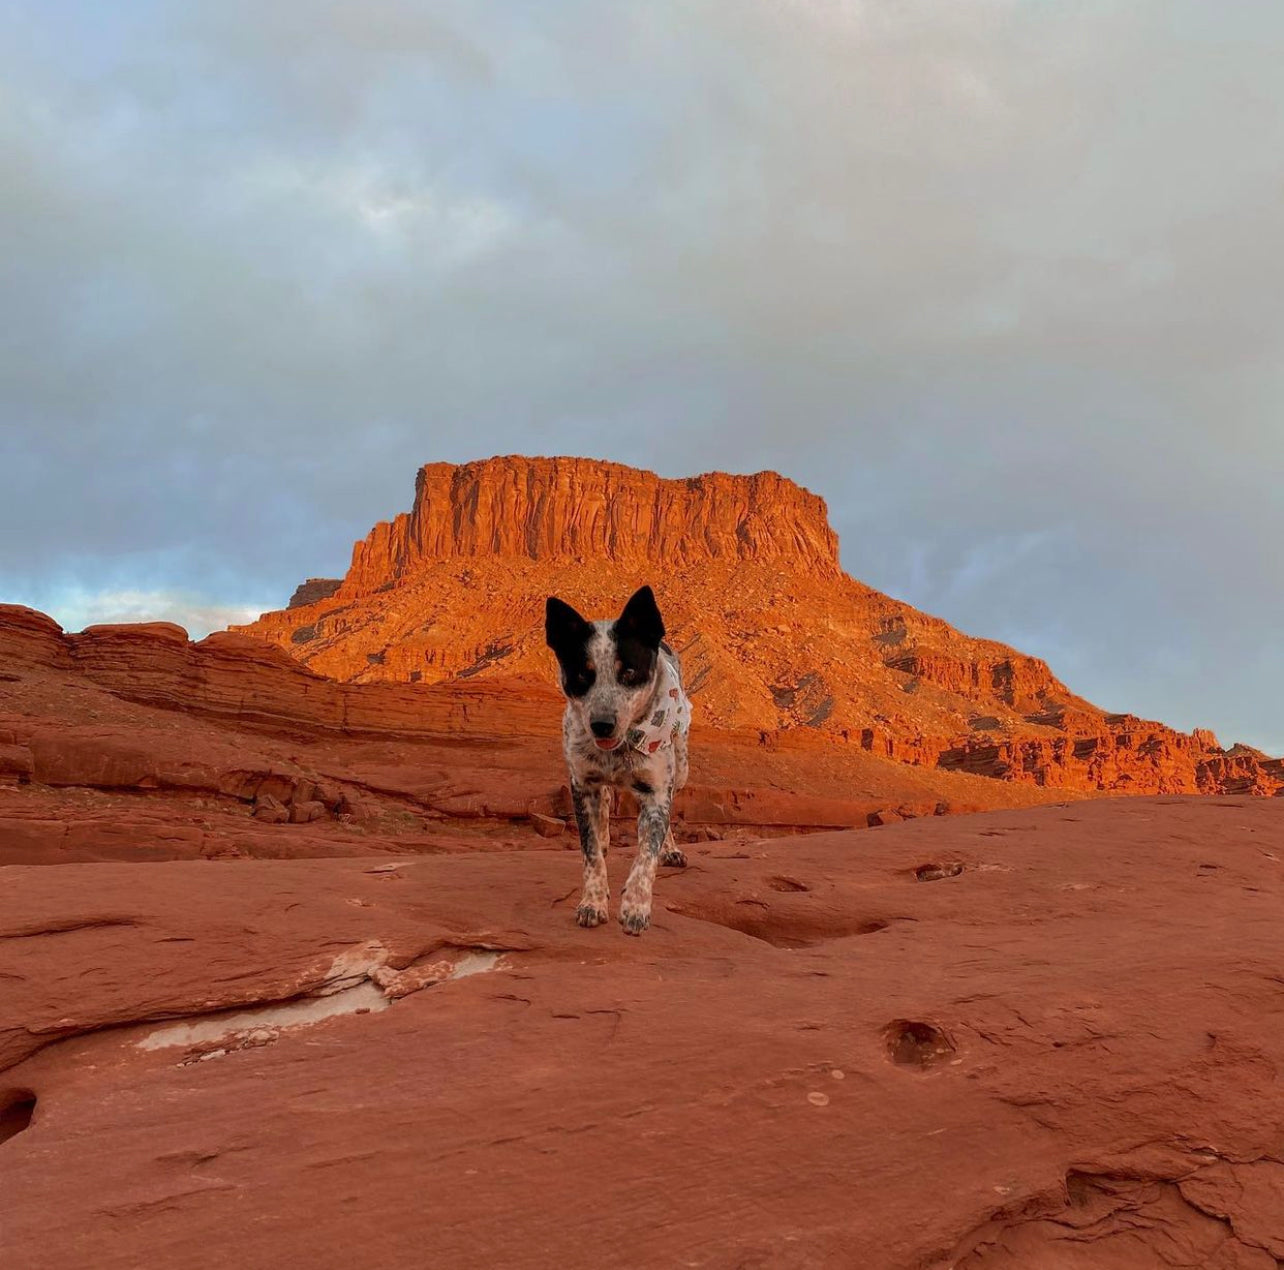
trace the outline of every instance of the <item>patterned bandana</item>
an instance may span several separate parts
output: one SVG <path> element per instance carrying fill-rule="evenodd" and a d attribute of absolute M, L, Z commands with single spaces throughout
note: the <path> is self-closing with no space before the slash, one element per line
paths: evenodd
<path fill-rule="evenodd" d="M 625 744 L 641 753 L 650 755 L 673 743 L 679 735 L 689 732 L 691 717 L 691 704 L 681 686 L 672 662 L 662 654 L 660 661 L 654 706 L 646 717 L 626 733 Z"/>

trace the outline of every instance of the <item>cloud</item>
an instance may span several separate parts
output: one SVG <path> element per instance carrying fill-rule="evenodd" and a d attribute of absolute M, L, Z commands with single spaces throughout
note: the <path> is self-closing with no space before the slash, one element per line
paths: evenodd
<path fill-rule="evenodd" d="M 0 233 L 17 246 L 0 266 L 0 295 L 10 315 L 0 347 L 0 596 L 28 594 L 52 581 L 97 590 L 198 591 L 214 605 L 285 596 L 301 577 L 342 572 L 353 539 L 407 505 L 417 464 L 515 451 L 588 453 L 682 475 L 712 467 L 779 468 L 827 497 L 851 572 L 979 634 L 1017 639 L 1093 700 L 1245 737 L 1277 736 L 1284 658 L 1271 636 L 1284 619 L 1280 428 L 1284 226 L 1277 213 L 1284 135 L 1283 12 L 1265 0 L 1212 10 L 1191 0 L 1051 6 L 1003 0 L 778 0 L 525 4 L 192 0 L 115 7 L 61 0 L 12 6 L 0 18 Z"/>
<path fill-rule="evenodd" d="M 212 631 L 224 629 L 230 625 L 253 621 L 264 609 L 265 605 L 230 605 L 216 602 L 194 591 L 166 591 L 112 590 L 95 592 L 74 587 L 37 588 L 33 593 L 7 597 L 4 602 L 25 604 L 51 615 L 65 630 L 76 632 L 97 624 L 157 622 L 170 622 L 183 627 L 194 640 L 203 638 Z"/>

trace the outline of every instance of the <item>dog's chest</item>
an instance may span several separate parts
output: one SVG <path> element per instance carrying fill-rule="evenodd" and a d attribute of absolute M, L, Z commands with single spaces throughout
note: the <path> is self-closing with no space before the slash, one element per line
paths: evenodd
<path fill-rule="evenodd" d="M 613 751 L 602 751 L 590 740 L 579 740 L 567 737 L 565 755 L 570 774 L 577 785 L 604 784 L 619 787 L 629 787 L 640 783 L 659 789 L 669 785 L 673 772 L 673 751 L 667 748 L 653 754 L 644 754 L 625 746 Z"/>

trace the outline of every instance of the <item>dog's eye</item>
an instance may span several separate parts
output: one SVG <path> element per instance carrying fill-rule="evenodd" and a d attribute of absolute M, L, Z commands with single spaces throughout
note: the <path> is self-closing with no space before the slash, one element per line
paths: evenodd
<path fill-rule="evenodd" d="M 618 679 L 623 686 L 630 687 L 639 685 L 642 681 L 642 675 L 640 671 L 633 668 L 626 667 L 619 672 Z"/>
<path fill-rule="evenodd" d="M 588 671 L 576 671 L 566 675 L 566 688 L 568 693 L 573 696 L 582 696 L 592 687 L 595 677 L 593 673 Z"/>

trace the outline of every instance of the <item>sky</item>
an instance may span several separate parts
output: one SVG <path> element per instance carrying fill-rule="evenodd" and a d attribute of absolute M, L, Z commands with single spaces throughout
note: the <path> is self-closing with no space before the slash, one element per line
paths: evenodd
<path fill-rule="evenodd" d="M 197 634 L 284 604 L 299 580 L 343 573 L 354 540 L 410 504 L 418 465 L 514 453 L 586 455 L 679 475 L 776 469 L 826 498 L 848 573 L 961 627 L 1044 657 L 1071 688 L 1099 704 L 1284 752 L 1284 7 L 1275 0 L 1081 0 L 362 0 L 10 0 L 0 14 L 0 599 L 48 610 L 71 630 L 101 620 L 175 619 Z"/>

